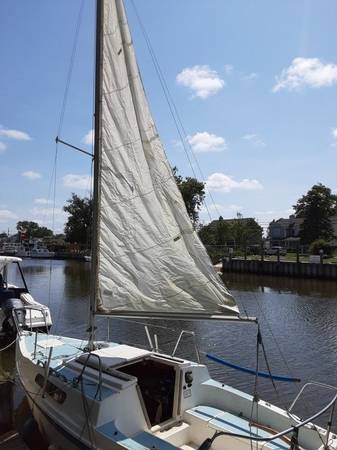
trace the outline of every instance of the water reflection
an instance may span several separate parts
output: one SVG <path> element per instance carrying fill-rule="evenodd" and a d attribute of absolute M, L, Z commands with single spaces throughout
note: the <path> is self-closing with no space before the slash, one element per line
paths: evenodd
<path fill-rule="evenodd" d="M 70 264 L 64 265 L 63 271 L 64 277 L 64 295 L 69 299 L 73 298 L 75 292 L 76 297 L 80 296 L 87 299 L 89 291 L 90 285 L 90 264 L 86 263 L 81 263 L 77 264 Z"/>
<path fill-rule="evenodd" d="M 223 276 L 224 281 L 231 291 L 233 289 L 241 291 L 258 292 L 265 292 L 272 291 L 279 294 L 286 293 L 295 294 L 301 296 L 316 296 L 320 299 L 323 295 L 326 298 L 337 298 L 337 289 L 336 282 L 332 280 L 326 280 L 299 278 L 279 277 L 237 273 L 225 273 Z"/>

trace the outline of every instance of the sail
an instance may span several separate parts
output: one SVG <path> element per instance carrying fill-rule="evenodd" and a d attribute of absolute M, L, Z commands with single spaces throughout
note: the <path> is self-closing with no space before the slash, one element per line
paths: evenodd
<path fill-rule="evenodd" d="M 213 269 L 211 262 L 192 225 L 163 148 L 150 112 L 137 64 L 122 0 L 103 0 L 102 56 L 101 115 L 99 132 L 98 169 L 98 192 L 97 247 L 95 312 L 115 315 L 148 314 L 169 314 L 238 315 L 238 310 L 233 299 Z"/>

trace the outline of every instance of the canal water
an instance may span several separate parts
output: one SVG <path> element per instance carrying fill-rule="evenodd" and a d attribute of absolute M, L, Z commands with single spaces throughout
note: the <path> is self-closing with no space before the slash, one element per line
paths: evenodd
<path fill-rule="evenodd" d="M 260 397 L 283 408 L 287 408 L 304 382 L 317 381 L 337 386 L 337 287 L 335 282 L 280 277 L 280 278 L 240 274 L 225 274 L 225 281 L 240 307 L 242 315 L 258 316 L 267 359 L 273 374 L 301 378 L 302 384 L 277 382 L 273 385 L 270 380 L 259 379 L 257 388 Z M 255 369 L 257 360 L 256 343 L 257 327 L 246 323 L 195 322 L 151 321 L 150 332 L 157 334 L 160 350 L 171 354 L 181 329 L 195 332 L 201 360 L 208 364 L 212 377 L 251 394 L 254 389 L 254 377 L 211 362 L 205 357 L 207 353 L 220 357 L 233 364 Z M 50 306 L 53 322 L 52 333 L 76 337 L 86 337 L 90 269 L 90 263 L 79 261 L 28 260 L 23 261 L 23 269 L 29 289 L 36 300 Z M 0 379 L 8 388 L 0 403 L 0 431 L 3 417 L 7 417 L 8 408 L 12 408 L 16 425 L 22 428 L 29 415 L 27 406 L 15 374 L 14 351 L 0 352 Z M 97 324 L 97 338 L 143 346 L 148 346 L 143 323 L 136 321 L 98 319 Z M 307 417 L 322 408 L 331 398 L 332 392 L 316 387 L 305 395 L 302 402 L 295 408 L 295 412 L 302 417 Z M 191 336 L 185 336 L 176 355 L 196 360 L 194 341 Z M 259 356 L 259 370 L 268 370 L 261 350 Z M 326 415 L 315 422 L 326 426 Z M 337 417 L 334 426 L 337 431 Z"/>

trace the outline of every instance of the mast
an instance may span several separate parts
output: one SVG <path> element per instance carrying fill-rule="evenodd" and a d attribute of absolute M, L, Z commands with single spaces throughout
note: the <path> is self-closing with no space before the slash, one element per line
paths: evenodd
<path fill-rule="evenodd" d="M 92 258 L 91 265 L 90 288 L 89 332 L 89 349 L 91 350 L 94 345 L 95 323 L 96 296 L 97 290 L 98 247 L 99 213 L 99 174 L 100 158 L 101 136 L 101 117 L 102 95 L 102 55 L 103 33 L 103 16 L 104 12 L 103 7 L 104 0 L 96 0 L 96 49 L 95 72 L 95 110 L 94 115 L 95 119 L 94 126 L 94 144 L 93 197 L 93 212 L 92 233 L 91 252 Z"/>

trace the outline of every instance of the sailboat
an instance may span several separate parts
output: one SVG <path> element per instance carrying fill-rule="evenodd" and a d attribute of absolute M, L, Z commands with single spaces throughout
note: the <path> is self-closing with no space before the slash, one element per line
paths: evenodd
<path fill-rule="evenodd" d="M 161 353 L 156 342 L 149 350 L 112 342 L 96 342 L 95 337 L 95 318 L 102 316 L 109 318 L 148 319 L 218 320 L 256 324 L 256 319 L 241 316 L 237 305 L 216 272 L 190 221 L 151 115 L 138 68 L 122 0 L 97 0 L 95 102 L 94 187 L 94 231 L 92 249 L 89 336 L 87 341 L 66 337 L 20 330 L 17 346 L 17 371 L 39 428 L 53 446 L 60 449 L 130 449 L 134 450 L 249 449 L 337 449 L 337 437 L 331 431 L 330 425 L 325 429 L 313 425 L 312 421 L 335 406 L 336 394 L 326 407 L 304 420 L 294 415 L 291 408 L 287 411 L 212 379 L 206 365 Z"/>

